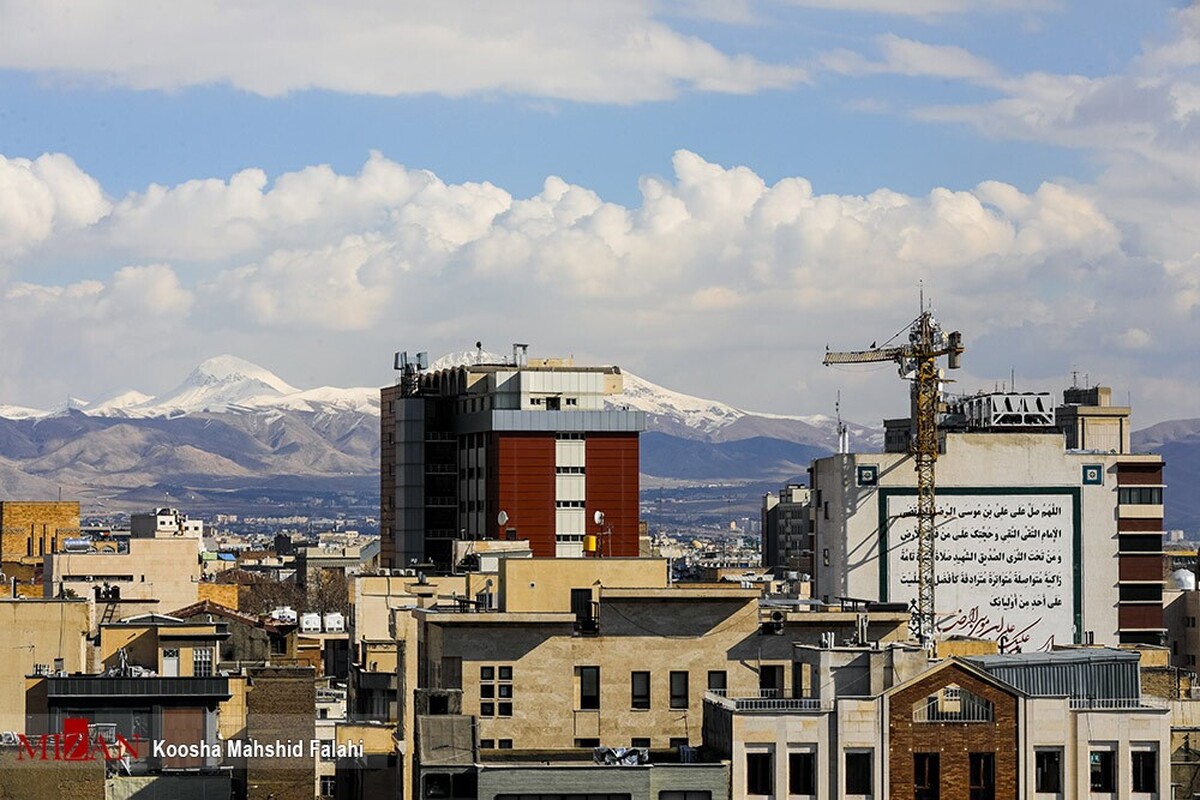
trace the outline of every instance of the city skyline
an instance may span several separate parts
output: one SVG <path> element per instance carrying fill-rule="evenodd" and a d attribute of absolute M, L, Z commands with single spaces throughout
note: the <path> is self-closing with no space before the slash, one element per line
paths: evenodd
<path fill-rule="evenodd" d="M 525 340 L 534 354 L 616 364 L 678 391 L 768 413 L 830 413 L 838 390 L 847 417 L 869 423 L 906 404 L 895 374 L 822 369 L 824 346 L 852 350 L 886 338 L 916 315 L 919 281 L 947 328 L 963 330 L 967 351 L 956 389 L 989 389 L 1015 370 L 1018 388 L 1059 391 L 1076 371 L 1132 400 L 1136 426 L 1194 415 L 1200 286 L 1196 233 L 1200 10 L 1165 2 L 1138 5 L 939 0 L 900 4 L 879 0 L 716 3 L 697 1 L 588 7 L 536 4 L 475 14 L 454 3 L 402 16 L 386 7 L 266 6 L 233 14 L 201 2 L 164 12 L 149 4 L 110 14 L 98 4 L 4 9 L 0 37 L 0 96 L 8 110 L 0 136 L 0 302 L 5 340 L 0 403 L 47 408 L 88 386 L 96 397 L 129 387 L 158 394 L 204 358 L 227 351 L 263 365 L 298 386 L 388 384 L 393 350 L 466 350 L 479 338 L 494 352 Z"/>

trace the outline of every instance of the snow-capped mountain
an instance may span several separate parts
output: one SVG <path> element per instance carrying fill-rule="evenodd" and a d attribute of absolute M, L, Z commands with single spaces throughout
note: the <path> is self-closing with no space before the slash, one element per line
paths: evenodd
<path fill-rule="evenodd" d="M 648 412 L 648 429 L 681 438 L 713 442 L 730 442 L 762 437 L 815 446 L 833 451 L 837 444 L 837 419 L 824 415 L 791 416 L 743 410 L 718 401 L 704 399 L 666 389 L 624 370 L 624 392 L 607 400 L 611 407 L 627 406 Z M 882 444 L 882 430 L 847 422 L 852 447 L 859 449 L 878 449 Z"/>

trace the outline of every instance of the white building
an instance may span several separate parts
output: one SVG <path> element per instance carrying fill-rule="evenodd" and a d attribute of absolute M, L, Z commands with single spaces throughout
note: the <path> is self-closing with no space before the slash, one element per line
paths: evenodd
<path fill-rule="evenodd" d="M 998 639 L 1002 651 L 1045 649 L 1063 643 L 1161 644 L 1164 631 L 1162 604 L 1162 457 L 1127 453 L 1128 408 L 1065 406 L 1058 418 L 1075 438 L 1082 429 L 1113 447 L 1107 450 L 1067 449 L 1061 428 L 1015 417 L 1009 425 L 992 414 L 978 415 L 974 425 L 948 415 L 942 451 L 937 460 L 936 633 Z M 916 476 L 912 458 L 906 451 L 908 421 L 888 421 L 888 453 L 841 454 L 814 461 L 811 471 L 815 597 L 831 603 L 843 597 L 910 603 L 916 595 Z M 1106 391 L 1067 390 L 1066 396 L 1104 402 Z"/>

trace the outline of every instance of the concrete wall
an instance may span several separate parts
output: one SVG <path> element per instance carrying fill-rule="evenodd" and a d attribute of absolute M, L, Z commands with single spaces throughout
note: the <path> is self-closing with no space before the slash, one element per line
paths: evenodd
<path fill-rule="evenodd" d="M 107 578 L 110 585 L 119 587 L 122 600 L 155 600 L 151 607 L 142 607 L 141 612 L 169 613 L 198 601 L 200 570 L 196 539 L 177 538 L 173 539 L 130 539 L 129 553 L 64 553 L 47 556 L 45 560 L 45 597 L 58 596 L 63 589 L 69 589 L 81 597 L 93 597 L 93 586 L 102 586 Z"/>
<path fill-rule="evenodd" d="M 666 559 L 635 559 L 605 558 L 569 559 L 536 559 L 506 559 L 501 562 L 498 582 L 500 609 L 511 612 L 535 611 L 540 612 L 567 612 L 571 610 L 571 588 L 591 588 L 598 582 L 607 588 L 654 588 L 668 586 L 667 563 Z"/>
<path fill-rule="evenodd" d="M 0 600 L 0 651 L 3 655 L 5 667 L 0 673 L 0 731 L 25 732 L 25 676 L 32 673 L 35 663 L 53 667 L 56 658 L 63 658 L 63 668 L 68 672 L 84 672 L 88 666 L 89 645 L 86 638 L 91 629 L 91 603 L 86 600 Z"/>
<path fill-rule="evenodd" d="M 565 766 L 486 765 L 479 770 L 478 800 L 494 800 L 499 795 L 628 793 L 633 800 L 657 800 L 660 791 L 705 791 L 711 793 L 712 800 L 729 800 L 729 764 L 657 764 L 643 767 L 620 767 L 589 765 Z"/>
<path fill-rule="evenodd" d="M 105 767 L 102 761 L 28 761 L 28 754 L 20 753 L 26 760 L 19 760 L 17 747 L 2 746 L 0 750 L 0 796 L 6 800 L 58 800 L 65 798 L 84 800 L 105 800 Z"/>

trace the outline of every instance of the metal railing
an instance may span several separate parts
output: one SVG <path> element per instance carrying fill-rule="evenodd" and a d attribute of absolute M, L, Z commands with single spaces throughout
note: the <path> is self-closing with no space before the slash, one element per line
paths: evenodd
<path fill-rule="evenodd" d="M 1135 698 L 1069 698 L 1069 707 L 1073 710 L 1111 710 L 1145 708 L 1151 708 L 1160 709 L 1169 707 L 1169 703 L 1166 699 L 1144 696 Z"/>
<path fill-rule="evenodd" d="M 761 690 L 759 694 L 772 693 L 768 696 L 732 697 L 727 694 L 727 690 L 709 690 L 705 699 L 732 711 L 741 712 L 823 712 L 832 710 L 832 702 L 819 698 L 796 698 L 779 696 L 776 690 Z"/>

